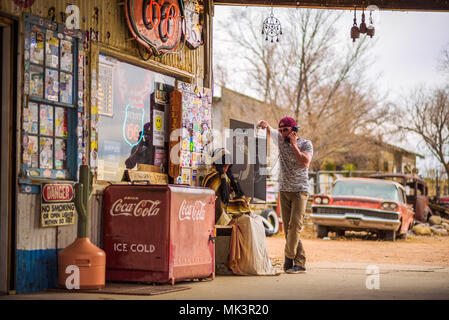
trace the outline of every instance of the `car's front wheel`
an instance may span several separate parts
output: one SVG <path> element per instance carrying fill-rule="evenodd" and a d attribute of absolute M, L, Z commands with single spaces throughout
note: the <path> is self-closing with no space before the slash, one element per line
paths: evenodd
<path fill-rule="evenodd" d="M 328 227 L 320 225 L 317 225 L 317 237 L 319 238 L 323 238 L 328 236 L 329 229 L 328 228 Z"/>
<path fill-rule="evenodd" d="M 392 230 L 388 230 L 384 232 L 384 240 L 389 241 L 395 241 L 396 239 L 396 231 Z"/>
<path fill-rule="evenodd" d="M 341 237 L 345 236 L 345 230 L 336 230 L 336 235 L 340 237 Z"/>
<path fill-rule="evenodd" d="M 412 230 L 416 222 L 414 218 L 410 223 L 409 226 L 408 230 Z"/>
<path fill-rule="evenodd" d="M 278 233 L 279 231 L 279 219 L 275 211 L 270 209 L 266 209 L 268 210 L 264 210 L 260 215 L 264 218 L 271 224 L 272 228 L 272 229 L 269 234 L 265 234 L 268 236 L 274 235 Z"/>

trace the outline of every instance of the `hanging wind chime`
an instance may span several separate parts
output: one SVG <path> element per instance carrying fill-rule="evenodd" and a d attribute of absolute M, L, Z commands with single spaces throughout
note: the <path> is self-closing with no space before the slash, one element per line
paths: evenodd
<path fill-rule="evenodd" d="M 373 23 L 372 16 L 372 11 L 374 10 L 370 10 L 370 7 L 366 8 L 370 11 L 370 23 L 367 27 L 365 20 L 365 15 L 364 8 L 362 12 L 362 17 L 360 25 L 360 27 L 357 26 L 356 11 L 356 7 L 354 7 L 354 16 L 353 25 L 351 29 L 350 36 L 351 34 L 351 38 L 355 43 L 355 40 L 359 38 L 361 33 L 370 36 L 371 38 L 374 36 L 375 30 Z"/>
<path fill-rule="evenodd" d="M 360 37 L 360 31 L 358 25 L 357 27 L 356 12 L 356 6 L 354 9 L 354 19 L 353 26 L 352 26 L 350 34 L 353 41 L 353 42 Z"/>
<path fill-rule="evenodd" d="M 370 10 L 370 23 L 367 28 L 367 35 L 368 35 L 372 38 L 374 36 L 375 32 L 375 28 L 373 24 L 372 15 L 372 10 Z"/>
<path fill-rule="evenodd" d="M 362 21 L 359 27 L 360 33 L 365 34 L 367 33 L 367 27 L 365 21 L 365 13 L 363 8 L 362 15 Z"/>
<path fill-rule="evenodd" d="M 279 42 L 279 36 L 282 35 L 282 27 L 280 21 L 275 17 L 274 16 L 273 12 L 273 8 L 271 8 L 271 13 L 269 17 L 265 19 L 263 23 L 262 34 L 263 36 L 265 33 L 265 40 L 267 41 L 271 40 L 271 42 L 274 42 L 275 37 L 276 38 L 276 42 Z"/>

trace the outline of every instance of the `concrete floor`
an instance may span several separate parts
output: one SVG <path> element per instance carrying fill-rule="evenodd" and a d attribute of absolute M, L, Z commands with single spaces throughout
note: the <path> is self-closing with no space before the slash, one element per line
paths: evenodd
<path fill-rule="evenodd" d="M 282 273 L 278 276 L 216 276 L 215 280 L 205 281 L 182 282 L 176 285 L 192 287 L 187 290 L 151 296 L 122 295 L 108 294 L 45 292 L 1 296 L 0 300 L 149 300 L 394 300 L 398 299 L 415 300 L 449 300 L 449 268 L 439 267 L 400 265 L 378 265 L 367 271 L 368 264 L 352 263 L 310 263 L 306 274 L 286 274 Z M 372 288 L 367 288 L 367 282 Z"/>

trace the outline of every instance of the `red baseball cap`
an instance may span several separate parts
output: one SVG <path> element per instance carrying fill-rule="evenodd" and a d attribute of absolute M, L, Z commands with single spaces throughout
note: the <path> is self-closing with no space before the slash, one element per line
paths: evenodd
<path fill-rule="evenodd" d="M 296 125 L 296 123 L 294 119 L 288 116 L 283 118 L 279 121 L 279 128 L 286 127 L 295 127 Z"/>

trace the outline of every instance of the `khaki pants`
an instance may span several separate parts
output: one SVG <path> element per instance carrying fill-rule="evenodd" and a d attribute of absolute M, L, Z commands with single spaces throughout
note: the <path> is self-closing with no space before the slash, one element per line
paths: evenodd
<path fill-rule="evenodd" d="M 280 191 L 280 201 L 282 221 L 286 240 L 285 251 L 285 255 L 286 257 L 294 260 L 294 264 L 304 268 L 306 261 L 305 252 L 300 237 L 300 233 L 303 227 L 303 223 L 308 197 L 309 196 L 307 192 L 286 192 Z"/>

